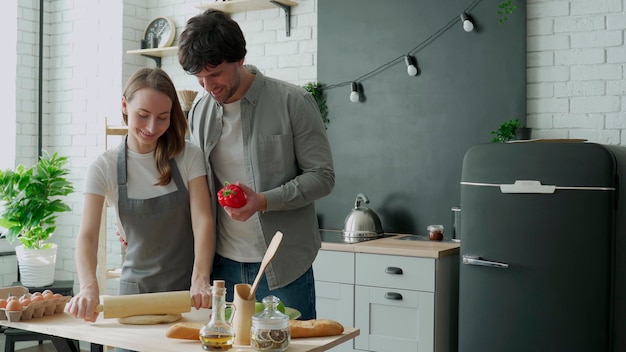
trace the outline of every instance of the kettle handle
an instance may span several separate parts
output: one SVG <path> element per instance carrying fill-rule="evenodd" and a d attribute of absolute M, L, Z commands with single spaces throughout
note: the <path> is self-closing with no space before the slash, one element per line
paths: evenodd
<path fill-rule="evenodd" d="M 359 208 L 360 206 L 361 201 L 368 205 L 369 201 L 368 197 L 362 193 L 358 193 L 360 194 L 357 194 L 355 202 L 355 208 Z"/>

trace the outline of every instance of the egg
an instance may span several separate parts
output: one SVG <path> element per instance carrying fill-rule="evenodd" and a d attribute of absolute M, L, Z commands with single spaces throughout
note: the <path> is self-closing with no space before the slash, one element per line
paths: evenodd
<path fill-rule="evenodd" d="M 6 310 L 9 311 L 21 311 L 22 309 L 22 304 L 17 300 L 12 300 L 7 303 Z"/>
<path fill-rule="evenodd" d="M 35 295 L 31 296 L 31 302 L 37 302 L 45 300 L 43 299 L 45 298 L 41 295 Z"/>
<path fill-rule="evenodd" d="M 16 296 L 10 296 L 7 298 L 7 302 L 14 301 L 12 300 L 18 301 L 18 297 Z"/>
<path fill-rule="evenodd" d="M 25 298 L 20 301 L 20 302 L 23 308 L 24 307 L 28 307 L 31 303 L 31 299 L 29 298 Z"/>
<path fill-rule="evenodd" d="M 0 308 L 6 308 L 7 303 L 8 303 L 6 299 L 0 299 Z"/>

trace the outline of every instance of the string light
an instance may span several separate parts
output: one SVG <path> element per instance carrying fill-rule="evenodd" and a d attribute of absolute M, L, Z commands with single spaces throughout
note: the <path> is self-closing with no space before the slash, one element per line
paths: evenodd
<path fill-rule="evenodd" d="M 474 25 L 470 17 L 467 13 L 463 12 L 460 16 L 463 27 L 463 29 L 467 32 L 472 32 L 474 28 Z"/>
<path fill-rule="evenodd" d="M 411 55 L 407 54 L 405 57 L 405 62 L 407 66 L 407 74 L 411 76 L 415 76 L 418 74 L 418 70 L 415 64 L 414 63 L 414 59 Z"/>
<path fill-rule="evenodd" d="M 358 102 L 360 97 L 359 94 L 358 89 L 358 85 L 356 81 L 353 81 L 351 84 L 351 92 L 349 97 L 350 101 L 354 103 Z"/>
<path fill-rule="evenodd" d="M 395 64 L 403 58 L 407 66 L 407 74 L 413 76 L 419 74 L 420 72 L 414 57 L 409 54 L 404 54 L 394 58 L 377 68 L 362 75 L 354 80 L 323 86 L 324 90 L 340 87 L 351 84 L 350 102 L 360 102 L 360 95 L 357 82 L 362 81 L 368 77 L 372 76 L 381 71 Z M 416 45 L 415 47 L 408 51 L 408 53 L 415 52 L 434 40 L 443 33 L 458 23 L 459 16 L 455 16 L 450 20 L 446 24 Z M 464 10 L 461 14 L 460 17 L 463 23 L 463 27 L 466 32 L 471 32 L 475 28 L 471 18 L 467 13 L 483 0 L 473 0 Z"/>

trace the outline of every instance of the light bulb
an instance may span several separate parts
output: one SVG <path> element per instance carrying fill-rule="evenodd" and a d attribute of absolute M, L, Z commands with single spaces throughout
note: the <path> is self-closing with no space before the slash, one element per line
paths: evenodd
<path fill-rule="evenodd" d="M 411 56 L 407 54 L 405 57 L 405 62 L 407 66 L 407 71 L 408 75 L 412 76 L 416 76 L 418 72 L 417 67 L 413 64 L 413 60 Z"/>
<path fill-rule="evenodd" d="M 474 27 L 474 25 L 471 20 L 469 16 L 465 13 L 461 13 L 460 17 L 463 25 L 463 29 L 467 32 L 469 32 L 473 31 Z"/>
<path fill-rule="evenodd" d="M 359 99 L 358 86 L 356 82 L 352 82 L 351 85 L 351 92 L 349 97 L 350 101 L 354 103 L 359 101 Z"/>

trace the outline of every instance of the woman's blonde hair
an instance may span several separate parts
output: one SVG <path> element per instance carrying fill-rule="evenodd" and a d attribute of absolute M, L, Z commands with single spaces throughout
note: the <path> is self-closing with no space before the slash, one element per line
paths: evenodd
<path fill-rule="evenodd" d="M 182 152 L 185 146 L 185 138 L 188 126 L 187 121 L 180 104 L 175 86 L 166 72 L 159 68 L 142 68 L 136 72 L 131 76 L 123 90 L 123 94 L 127 101 L 132 100 L 134 93 L 141 89 L 149 88 L 167 95 L 172 100 L 172 106 L 170 116 L 170 125 L 164 134 L 158 139 L 156 149 L 154 155 L 157 169 L 160 175 L 157 185 L 166 185 L 170 183 L 171 179 L 171 174 L 170 159 Z M 128 115 L 123 112 L 123 121 L 128 125 Z"/>

